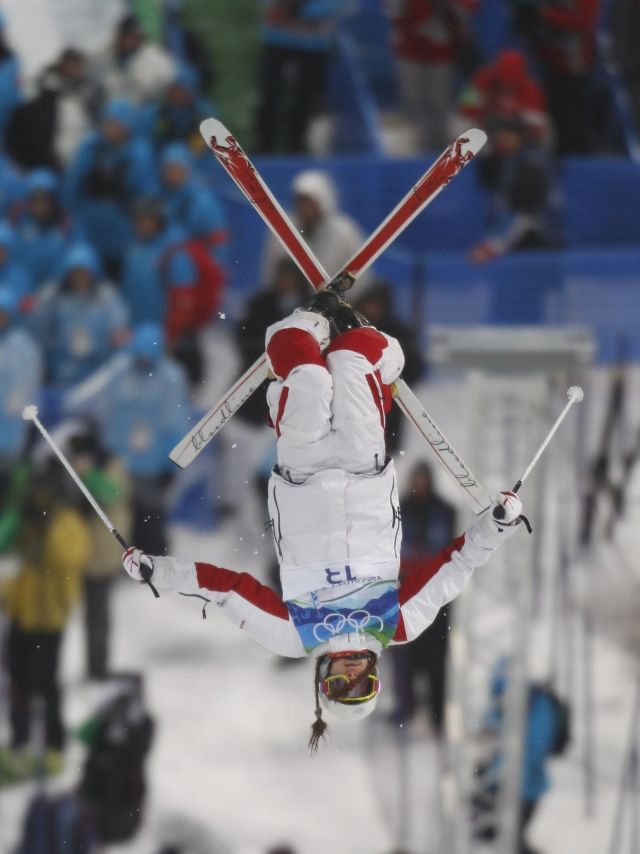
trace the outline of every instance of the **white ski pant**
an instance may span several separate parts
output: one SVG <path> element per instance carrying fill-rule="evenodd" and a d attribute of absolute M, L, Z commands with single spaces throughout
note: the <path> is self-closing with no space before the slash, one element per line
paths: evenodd
<path fill-rule="evenodd" d="M 298 483 L 324 469 L 340 469 L 353 474 L 372 474 L 382 469 L 385 461 L 384 433 L 386 412 L 391 402 L 389 384 L 399 376 L 405 359 L 397 341 L 369 327 L 351 330 L 334 339 L 323 354 L 322 349 L 328 341 L 328 322 L 319 315 L 308 312 L 296 312 L 288 318 L 270 328 L 267 333 L 267 352 L 273 372 L 279 379 L 268 387 L 268 400 L 271 419 L 276 430 L 278 466 L 284 477 Z"/>
<path fill-rule="evenodd" d="M 385 410 L 391 402 L 389 384 L 399 375 L 404 361 L 398 342 L 371 328 L 353 329 L 337 337 L 329 345 L 328 324 L 320 315 L 296 311 L 291 317 L 267 330 L 267 354 L 273 372 L 279 379 L 269 387 L 268 397 L 271 417 L 276 433 L 278 466 L 271 476 L 269 487 L 269 510 L 285 599 L 289 599 L 336 584 L 340 579 L 361 580 L 397 578 L 401 532 L 395 471 L 392 462 L 385 464 Z"/>

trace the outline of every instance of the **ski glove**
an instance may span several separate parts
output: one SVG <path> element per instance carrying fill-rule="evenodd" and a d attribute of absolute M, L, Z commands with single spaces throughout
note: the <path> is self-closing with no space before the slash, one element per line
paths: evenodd
<path fill-rule="evenodd" d="M 140 570 L 141 566 L 148 566 L 151 570 L 151 577 L 153 577 L 155 567 L 153 559 L 140 550 L 132 547 L 131 547 L 124 552 L 122 558 L 122 562 L 125 569 L 129 576 L 135 580 L 140 582 L 144 581 Z"/>
<path fill-rule="evenodd" d="M 500 527 L 512 526 L 518 524 L 522 513 L 522 504 L 516 493 L 509 491 L 504 492 L 500 492 L 497 499 L 492 512 L 493 518 Z M 502 507 L 499 516 L 496 516 L 496 511 Z"/>
<path fill-rule="evenodd" d="M 130 577 L 139 582 L 144 582 L 141 572 L 141 566 L 149 567 L 152 571 L 150 580 L 154 586 L 161 590 L 169 590 L 174 588 L 178 577 L 181 585 L 189 588 L 194 585 L 197 590 L 197 581 L 193 562 L 178 561 L 174 558 L 169 556 L 150 556 L 138 549 L 133 547 L 126 550 L 121 558 L 124 568 Z"/>

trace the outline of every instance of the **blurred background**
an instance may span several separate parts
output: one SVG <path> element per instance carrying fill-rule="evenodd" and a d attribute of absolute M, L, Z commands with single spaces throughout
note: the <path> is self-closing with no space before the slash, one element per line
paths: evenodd
<path fill-rule="evenodd" d="M 146 854 L 312 854 L 330 851 L 393 854 L 636 854 L 640 849 L 639 535 L 640 501 L 640 6 L 627 0 L 1 0 L 0 29 L 0 852 L 107 852 Z M 302 302 L 310 289 L 201 141 L 197 124 L 212 114 L 235 134 L 328 271 L 338 270 L 455 136 L 472 125 L 486 129 L 490 140 L 481 154 L 396 241 L 354 288 L 353 302 L 374 324 L 399 338 L 408 357 L 405 377 L 448 437 L 491 490 L 512 486 L 565 402 L 568 385 L 582 384 L 586 401 L 572 411 L 521 493 L 535 534 L 520 533 L 416 643 L 385 655 L 381 709 L 361 726 L 336 730 L 317 757 L 309 759 L 306 743 L 314 705 L 311 667 L 271 657 L 199 602 L 165 594 L 158 600 L 123 576 L 119 548 L 85 504 L 72 482 L 20 416 L 31 402 L 124 537 L 149 553 L 208 560 L 278 584 L 263 497 L 275 450 L 262 393 L 256 394 L 186 471 L 168 461 L 168 451 L 263 350 L 264 328 Z M 473 519 L 431 452 L 395 410 L 387 436 L 400 474 L 407 564 L 439 551 Z"/>

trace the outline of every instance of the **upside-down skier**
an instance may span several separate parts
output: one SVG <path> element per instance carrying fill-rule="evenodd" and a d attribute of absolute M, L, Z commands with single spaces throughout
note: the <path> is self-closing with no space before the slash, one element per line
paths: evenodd
<path fill-rule="evenodd" d="M 388 644 L 411 642 L 431 624 L 440 608 L 459 594 L 475 568 L 486 563 L 499 545 L 516 531 L 523 507 L 515 493 L 502 492 L 495 507 L 484 513 L 443 551 L 425 561 L 400 582 L 401 519 L 393 461 L 385 455 L 385 415 L 391 404 L 391 384 L 400 376 L 405 358 L 397 341 L 371 327 L 332 291 L 324 290 L 306 306 L 266 330 L 266 352 L 274 380 L 267 391 L 270 415 L 277 441 L 277 462 L 268 484 L 270 524 L 280 565 L 282 597 L 247 573 L 240 573 L 208 563 L 186 561 L 166 556 L 149 556 L 132 547 L 123 554 L 124 569 L 137 581 L 142 581 L 141 566 L 150 567 L 154 586 L 202 596 L 222 606 L 227 617 L 268 650 L 281 656 L 315 658 L 315 719 L 308 745 L 314 752 L 327 727 L 325 720 L 356 721 L 373 712 L 379 696 L 378 657 Z M 493 518 L 497 506 L 502 519 Z"/>

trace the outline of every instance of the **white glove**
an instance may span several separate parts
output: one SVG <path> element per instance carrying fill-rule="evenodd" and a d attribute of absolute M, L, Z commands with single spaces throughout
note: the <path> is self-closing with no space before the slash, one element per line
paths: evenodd
<path fill-rule="evenodd" d="M 141 572 L 141 566 L 147 566 L 151 571 L 151 577 L 153 576 L 154 566 L 154 562 L 152 558 L 137 548 L 131 547 L 124 552 L 122 557 L 122 561 L 124 568 L 130 577 L 139 582 L 144 581 Z"/>
<path fill-rule="evenodd" d="M 499 526 L 510 526 L 518 524 L 519 518 L 522 513 L 522 504 L 516 493 L 509 491 L 499 493 L 499 494 L 493 509 L 492 514 L 494 519 Z"/>

